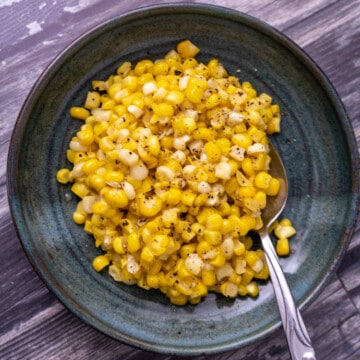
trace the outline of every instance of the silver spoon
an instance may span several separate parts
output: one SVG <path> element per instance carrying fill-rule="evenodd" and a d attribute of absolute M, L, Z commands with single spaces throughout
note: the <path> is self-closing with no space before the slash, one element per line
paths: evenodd
<path fill-rule="evenodd" d="M 279 263 L 277 255 L 269 235 L 269 228 L 278 217 L 284 208 L 288 197 L 288 183 L 285 168 L 279 155 L 270 143 L 269 143 L 271 162 L 270 174 L 280 180 L 280 191 L 278 195 L 273 197 L 268 197 L 266 208 L 262 211 L 263 226 L 259 232 L 266 258 L 283 326 L 286 336 L 291 356 L 293 360 L 316 360 L 315 353 L 301 315 L 298 308 L 297 308 L 283 272 Z"/>

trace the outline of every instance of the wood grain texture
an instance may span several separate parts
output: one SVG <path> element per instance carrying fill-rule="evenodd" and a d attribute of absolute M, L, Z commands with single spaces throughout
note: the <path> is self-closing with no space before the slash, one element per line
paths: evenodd
<path fill-rule="evenodd" d="M 127 10 L 166 1 L 139 0 L 128 1 L 122 0 L 0 0 L 0 235 L 0 359 L 8 360 L 27 359 L 68 359 L 85 360 L 94 358 L 105 360 L 115 359 L 134 360 L 140 359 L 179 360 L 183 357 L 154 354 L 139 350 L 113 340 L 86 325 L 68 311 L 48 290 L 35 273 L 22 249 L 11 220 L 6 191 L 6 162 L 9 143 L 16 119 L 27 95 L 41 73 L 57 54 L 88 29 Z M 353 125 L 356 137 L 360 145 L 360 3 L 355 0 L 276 0 L 234 0 L 212 1 L 208 3 L 221 5 L 247 13 L 268 23 L 284 33 L 306 51 L 324 71 L 336 88 L 346 108 Z M 348 251 L 340 267 L 324 291 L 304 313 L 304 319 L 318 355 L 318 359 L 355 360 L 360 359 L 360 276 L 360 223 L 358 222 Z M 285 338 L 281 329 L 259 343 L 235 351 L 209 356 L 197 356 L 197 360 L 208 359 L 230 360 L 241 359 L 256 360 L 271 359 L 280 360 L 289 359 Z"/>

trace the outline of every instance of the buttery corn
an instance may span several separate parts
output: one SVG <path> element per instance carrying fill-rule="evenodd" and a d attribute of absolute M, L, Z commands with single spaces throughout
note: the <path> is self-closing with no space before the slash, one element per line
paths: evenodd
<path fill-rule="evenodd" d="M 196 304 L 211 291 L 219 292 L 228 297 L 245 296 L 258 296 L 259 290 L 256 279 L 266 280 L 270 275 L 262 250 L 252 250 L 253 241 L 248 232 L 259 229 L 261 222 L 261 210 L 265 208 L 268 196 L 277 196 L 281 183 L 269 174 L 268 135 L 280 131 L 280 110 L 268 94 L 258 94 L 249 82 L 242 82 L 228 74 L 224 66 L 215 58 L 204 64 L 195 58 L 200 49 L 189 40 L 183 40 L 161 60 L 144 59 L 134 64 L 127 61 L 119 65 L 115 73 L 105 80 L 94 80 L 83 106 L 73 106 L 69 115 L 84 122 L 77 133 L 71 140 L 66 156 L 73 165 L 72 169 L 61 168 L 57 173 L 57 181 L 62 184 L 72 183 L 71 190 L 80 200 L 73 214 L 74 222 L 83 226 L 85 231 L 94 237 L 95 243 L 104 253 L 93 260 L 93 267 L 97 272 L 107 268 L 114 280 L 148 289 L 159 289 L 176 305 Z M 279 256 L 288 255 L 290 251 L 288 239 L 296 232 L 290 221 L 285 219 L 273 225 L 272 231 L 278 239 L 277 249 Z"/>

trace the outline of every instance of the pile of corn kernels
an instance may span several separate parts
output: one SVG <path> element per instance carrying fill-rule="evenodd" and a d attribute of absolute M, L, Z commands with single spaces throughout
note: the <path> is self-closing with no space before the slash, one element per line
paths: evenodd
<path fill-rule="evenodd" d="M 280 131 L 280 109 L 266 93 L 258 94 L 249 82 L 241 83 L 236 77 L 229 75 L 223 65 L 215 58 L 204 64 L 196 59 L 200 48 L 186 40 L 181 42 L 162 59 L 154 61 L 145 59 L 133 64 L 125 62 L 106 80 L 94 80 L 83 106 L 70 108 L 71 116 L 84 122 L 69 144 L 67 159 L 72 165 L 72 169 L 62 168 L 57 173 L 57 179 L 61 184 L 72 183 L 71 191 L 80 199 L 72 219 L 93 236 L 97 247 L 103 252 L 93 260 L 93 267 L 97 272 L 106 268 L 115 280 L 149 289 L 159 289 L 175 304 L 197 303 L 212 290 L 227 297 L 246 296 L 258 296 L 258 280 L 268 280 L 269 272 L 262 249 L 253 250 L 253 239 L 248 233 L 262 228 L 261 210 L 265 208 L 268 196 L 277 196 L 280 182 L 269 174 L 268 135 Z M 276 248 L 279 255 L 289 255 L 289 238 L 296 232 L 288 218 L 274 224 L 273 230 L 278 239 Z"/>

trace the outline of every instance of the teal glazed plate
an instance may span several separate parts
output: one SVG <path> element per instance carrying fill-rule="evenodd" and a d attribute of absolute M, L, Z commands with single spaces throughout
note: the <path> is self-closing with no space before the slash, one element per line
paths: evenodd
<path fill-rule="evenodd" d="M 205 62 L 217 57 L 232 74 L 244 81 L 250 81 L 258 91 L 269 93 L 282 109 L 282 132 L 270 138 L 284 160 L 289 180 L 289 199 L 283 215 L 293 221 L 298 233 L 291 241 L 293 254 L 281 262 L 296 302 L 302 310 L 318 296 L 342 259 L 351 237 L 358 209 L 358 152 L 350 121 L 336 92 L 323 72 L 297 45 L 272 27 L 250 16 L 225 8 L 207 5 L 182 3 L 143 8 L 121 15 L 86 33 L 61 53 L 43 73 L 31 91 L 19 115 L 12 138 L 8 160 L 8 191 L 11 210 L 19 238 L 28 257 L 41 278 L 67 308 L 89 325 L 122 342 L 146 350 L 169 354 L 194 355 L 215 353 L 242 347 L 259 340 L 281 326 L 271 282 L 261 285 L 259 298 L 239 298 L 232 300 L 211 293 L 201 304 L 178 307 L 170 304 L 162 293 L 114 282 L 106 272 L 96 273 L 92 268 L 92 259 L 99 253 L 92 238 L 71 220 L 77 201 L 70 191 L 70 187 L 57 184 L 56 171 L 68 165 L 65 154 L 70 140 L 82 123 L 69 117 L 69 107 L 82 105 L 93 79 L 106 79 L 124 60 L 135 62 L 143 58 L 160 59 L 181 40 L 189 39 L 201 49 L 198 59 Z"/>

